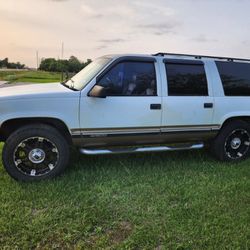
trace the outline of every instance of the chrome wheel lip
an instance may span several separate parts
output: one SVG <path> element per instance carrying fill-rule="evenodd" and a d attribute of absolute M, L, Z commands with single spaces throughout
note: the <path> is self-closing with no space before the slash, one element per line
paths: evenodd
<path fill-rule="evenodd" d="M 21 173 L 26 175 L 29 176 L 41 176 L 46 175 L 53 170 L 56 166 L 59 160 L 59 152 L 57 146 L 52 141 L 45 137 L 38 136 L 34 136 L 32 137 L 26 138 L 19 143 L 16 147 L 13 154 L 13 160 L 16 167 Z M 32 165 L 34 166 L 29 168 L 30 172 L 28 173 L 22 169 L 21 165 L 23 164 L 22 160 L 18 159 L 16 159 L 16 154 L 19 148 L 25 148 L 26 144 L 28 140 L 37 140 L 42 143 L 45 142 L 50 143 L 52 146 L 51 152 L 55 154 L 56 154 L 56 158 L 54 162 L 48 162 L 47 165 L 46 172 L 45 170 L 45 166 L 44 169 L 37 169 L 37 167 L 41 164 L 45 163 L 46 158 L 49 154 L 45 152 L 42 148 L 38 147 L 36 147 L 32 148 L 26 156 L 27 156 L 25 160 L 29 160 Z M 44 151 L 44 157 L 42 154 L 41 159 L 40 159 L 35 162 L 31 161 L 29 157 L 31 153 L 34 150 L 39 150 L 40 152 Z M 39 174 L 39 170 L 43 170 L 43 172 Z"/>
<path fill-rule="evenodd" d="M 230 159 L 235 160 L 241 159 L 243 157 L 249 152 L 250 144 L 250 136 L 249 132 L 245 129 L 235 129 L 228 135 L 225 141 L 224 148 L 226 154 Z M 235 134 L 240 132 L 240 136 Z M 232 151 L 235 155 L 233 157 L 232 153 Z M 233 136 L 232 135 L 236 135 L 232 137 L 234 138 L 229 138 Z M 245 140 L 244 138 L 245 136 Z"/>

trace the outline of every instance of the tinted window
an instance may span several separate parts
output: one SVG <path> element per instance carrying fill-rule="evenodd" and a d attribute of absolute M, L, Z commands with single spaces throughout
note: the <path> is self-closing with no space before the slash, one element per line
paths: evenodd
<path fill-rule="evenodd" d="M 250 64 L 248 63 L 225 62 L 216 62 L 217 67 L 221 78 L 224 90 L 225 95 L 228 96 L 250 96 Z"/>
<path fill-rule="evenodd" d="M 204 68 L 204 64 L 185 64 L 182 59 L 182 63 L 178 64 L 179 63 L 174 63 L 168 62 L 165 64 L 166 68 L 168 85 L 168 95 L 171 96 L 207 96 L 208 94 L 207 82 Z"/>
<path fill-rule="evenodd" d="M 117 64 L 110 70 L 99 80 L 98 85 L 108 88 L 108 94 L 114 96 L 118 95 L 127 96 L 152 96 L 156 95 L 156 78 L 154 64 L 153 62 L 122 62 Z"/>

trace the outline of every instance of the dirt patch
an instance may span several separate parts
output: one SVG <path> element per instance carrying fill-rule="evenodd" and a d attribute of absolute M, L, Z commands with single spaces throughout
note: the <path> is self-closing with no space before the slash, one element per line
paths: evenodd
<path fill-rule="evenodd" d="M 108 234 L 110 241 L 113 244 L 118 244 L 125 240 L 131 233 L 133 229 L 133 227 L 131 223 L 127 221 L 123 221 L 118 224 L 117 228 L 114 229 L 109 231 Z"/>

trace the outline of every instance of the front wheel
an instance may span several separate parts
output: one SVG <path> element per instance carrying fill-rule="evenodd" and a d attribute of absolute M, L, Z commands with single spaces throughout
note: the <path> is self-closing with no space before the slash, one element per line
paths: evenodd
<path fill-rule="evenodd" d="M 248 157 L 250 153 L 250 128 L 249 124 L 243 121 L 233 121 L 224 126 L 221 131 L 215 139 L 212 145 L 212 151 L 215 155 L 215 156 L 221 160 L 228 161 L 237 161 L 242 160 Z"/>
<path fill-rule="evenodd" d="M 55 177 L 60 174 L 64 170 L 68 163 L 69 157 L 69 146 L 65 138 L 54 128 L 46 125 L 37 124 L 21 127 L 9 136 L 4 146 L 2 156 L 3 160 L 3 164 L 7 172 L 14 178 L 21 181 L 33 181 Z"/>

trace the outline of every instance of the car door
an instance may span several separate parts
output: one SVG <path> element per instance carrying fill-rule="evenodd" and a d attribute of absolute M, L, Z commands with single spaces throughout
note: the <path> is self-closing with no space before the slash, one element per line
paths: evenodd
<path fill-rule="evenodd" d="M 161 70 L 163 78 L 166 84 L 164 84 L 163 97 L 162 132 L 169 132 L 173 131 L 177 132 L 200 131 L 209 131 L 215 128 L 217 126 L 212 124 L 214 101 L 212 95 L 212 90 L 209 84 L 208 70 L 205 67 L 204 63 L 199 60 L 165 59 L 163 62 Z"/>
<path fill-rule="evenodd" d="M 105 98 L 90 97 L 89 94 L 83 91 L 80 102 L 80 121 L 81 131 L 83 136 L 98 137 L 100 144 L 105 144 L 103 137 L 119 137 L 118 140 L 122 141 L 125 135 L 141 135 L 146 136 L 153 133 L 159 133 L 161 122 L 161 83 L 158 74 L 158 68 L 154 58 L 142 58 L 126 57 L 126 59 L 120 59 L 112 63 L 102 74 L 97 77 L 93 86 L 98 85 L 104 87 L 107 93 Z M 143 139 L 137 138 L 135 143 Z"/>

